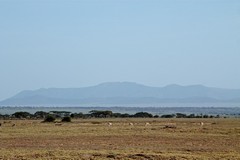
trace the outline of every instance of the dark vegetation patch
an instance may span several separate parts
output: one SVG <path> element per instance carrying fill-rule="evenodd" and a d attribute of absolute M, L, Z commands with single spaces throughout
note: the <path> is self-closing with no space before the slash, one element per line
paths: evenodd
<path fill-rule="evenodd" d="M 71 117 L 63 117 L 62 120 L 62 122 L 71 122 Z"/>
<path fill-rule="evenodd" d="M 48 115 L 44 120 L 43 122 L 54 122 L 56 119 L 54 116 L 50 115 Z"/>
<path fill-rule="evenodd" d="M 44 122 L 52 122 L 56 119 L 62 119 L 62 122 L 71 122 L 72 118 L 76 119 L 83 118 L 81 119 L 98 118 L 156 118 L 154 119 L 161 118 L 222 118 L 218 115 L 214 116 L 212 115 L 200 114 L 194 115 L 196 114 L 189 114 L 189 115 L 182 113 L 170 114 L 158 115 L 154 115 L 150 113 L 146 112 L 138 112 L 134 114 L 122 113 L 113 113 L 112 111 L 108 110 L 92 110 L 88 112 L 90 113 L 85 114 L 81 113 L 73 113 L 66 111 L 49 111 L 51 112 L 37 111 L 36 113 L 32 114 L 28 112 L 22 112 L 24 111 L 18 112 L 13 113 L 15 114 L 7 115 L 9 114 L 1 115 L 0 113 L 0 119 L 44 119 Z"/>

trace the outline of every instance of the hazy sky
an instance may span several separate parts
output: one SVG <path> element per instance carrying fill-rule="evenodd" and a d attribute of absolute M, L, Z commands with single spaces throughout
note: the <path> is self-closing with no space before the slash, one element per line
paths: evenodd
<path fill-rule="evenodd" d="M 164 86 L 172 83 L 181 85 L 202 84 L 208 86 L 227 88 L 240 88 L 240 0 L 234 0 L 33 0 L 0 0 L 0 59 L 1 63 L 0 72 L 0 100 L 11 96 L 22 90 L 55 87 L 80 87 L 98 84 L 103 82 L 122 81 L 130 81 L 152 86 Z"/>

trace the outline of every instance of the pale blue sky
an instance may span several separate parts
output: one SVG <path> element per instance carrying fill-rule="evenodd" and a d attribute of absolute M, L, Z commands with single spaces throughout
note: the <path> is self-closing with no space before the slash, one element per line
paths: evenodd
<path fill-rule="evenodd" d="M 130 81 L 152 86 L 164 86 L 170 84 L 190 85 L 195 84 L 202 84 L 208 86 L 227 88 L 240 88 L 240 0 L 234 0 L 81 0 L 0 0 L 0 59 L 1 63 L 0 72 L 0 100 L 10 97 L 22 90 L 55 87 L 80 87 L 94 85 L 104 82 L 119 81 Z"/>

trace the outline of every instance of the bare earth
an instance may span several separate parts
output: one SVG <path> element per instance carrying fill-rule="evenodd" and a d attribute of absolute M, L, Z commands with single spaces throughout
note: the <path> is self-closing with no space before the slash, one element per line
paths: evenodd
<path fill-rule="evenodd" d="M 208 159 L 219 159 L 240 160 L 240 119 L 153 119 L 135 119 L 129 118 L 127 119 L 95 119 L 75 120 L 71 123 L 65 123 L 61 125 L 56 125 L 53 123 L 43 123 L 39 120 L 18 120 L 14 121 L 4 120 L 0 120 L 1 125 L 0 130 L 0 159 L 87 159 L 128 159 L 165 160 Z M 108 122 L 112 122 L 112 126 L 108 126 Z M 203 126 L 199 125 L 201 121 L 205 124 Z M 166 128 L 167 125 L 171 128 Z M 144 124 L 149 123 L 149 125 Z"/>

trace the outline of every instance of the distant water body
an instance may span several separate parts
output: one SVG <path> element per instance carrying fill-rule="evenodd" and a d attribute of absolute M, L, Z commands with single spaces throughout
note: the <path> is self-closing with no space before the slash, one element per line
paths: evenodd
<path fill-rule="evenodd" d="M 9 107 L 3 106 L 1 107 L 0 108 L 0 114 L 12 114 L 19 111 L 23 111 L 28 112 L 33 114 L 38 111 L 43 111 L 47 112 L 52 111 L 68 111 L 72 113 L 79 113 L 81 112 L 86 114 L 87 113 L 92 110 L 110 110 L 114 112 L 115 113 L 123 113 L 134 114 L 138 112 L 147 112 L 155 115 L 172 114 L 176 113 L 193 114 L 197 114 L 218 115 L 224 115 L 234 117 L 240 117 L 240 107 L 115 107 L 64 107 Z"/>

